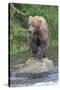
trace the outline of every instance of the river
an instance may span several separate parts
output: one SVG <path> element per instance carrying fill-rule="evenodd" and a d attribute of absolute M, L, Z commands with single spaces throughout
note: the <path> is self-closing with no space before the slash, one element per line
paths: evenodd
<path fill-rule="evenodd" d="M 48 74 L 43 73 L 45 74 L 40 77 L 35 78 L 21 77 L 18 75 L 17 77 L 14 72 L 15 71 L 17 67 L 16 68 L 12 67 L 10 69 L 10 86 L 13 87 L 23 87 L 36 86 L 46 85 L 57 84 L 58 82 L 58 52 L 57 48 L 53 48 L 55 49 L 50 49 L 48 53 L 48 58 L 52 60 L 53 60 L 54 66 L 53 70 L 49 71 Z M 10 63 L 13 63 L 14 67 L 18 61 L 18 63 L 19 63 L 19 59 L 16 59 L 18 60 L 14 63 L 12 62 Z M 19 56 L 19 58 L 20 58 L 20 57 Z"/>

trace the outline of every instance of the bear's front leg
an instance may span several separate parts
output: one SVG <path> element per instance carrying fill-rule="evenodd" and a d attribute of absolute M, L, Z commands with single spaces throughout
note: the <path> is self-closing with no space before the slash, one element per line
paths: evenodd
<path fill-rule="evenodd" d="M 38 51 L 36 56 L 37 58 L 37 59 L 41 60 L 43 57 L 43 53 L 41 48 L 39 47 L 38 46 Z"/>
<path fill-rule="evenodd" d="M 32 50 L 33 57 L 36 59 L 37 51 L 38 53 L 38 48 L 36 44 L 33 40 L 30 39 L 30 46 Z"/>

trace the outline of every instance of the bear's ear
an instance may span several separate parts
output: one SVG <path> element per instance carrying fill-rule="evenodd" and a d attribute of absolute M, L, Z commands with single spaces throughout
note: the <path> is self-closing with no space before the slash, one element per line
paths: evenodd
<path fill-rule="evenodd" d="M 31 24 L 33 19 L 33 18 L 34 17 L 30 16 L 29 15 L 28 24 Z"/>

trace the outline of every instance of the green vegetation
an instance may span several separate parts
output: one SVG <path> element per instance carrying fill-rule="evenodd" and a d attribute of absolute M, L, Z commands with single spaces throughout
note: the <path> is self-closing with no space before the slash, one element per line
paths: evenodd
<path fill-rule="evenodd" d="M 29 46 L 28 39 L 29 35 L 28 30 L 28 26 L 27 21 L 28 23 L 28 18 L 30 15 L 33 16 L 37 15 L 42 16 L 46 18 L 49 25 L 49 28 L 51 32 L 51 40 L 50 47 L 52 48 L 56 48 L 57 44 L 58 36 L 58 7 L 56 6 L 52 6 L 38 5 L 34 5 L 22 4 L 18 4 L 14 3 L 16 4 L 10 4 L 10 55 L 14 55 L 21 54 L 19 55 L 28 53 L 31 54 L 29 52 L 32 50 L 29 50 Z"/>

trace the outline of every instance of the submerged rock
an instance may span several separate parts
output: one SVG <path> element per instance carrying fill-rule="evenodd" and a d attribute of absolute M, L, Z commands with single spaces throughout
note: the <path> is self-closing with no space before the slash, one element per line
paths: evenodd
<path fill-rule="evenodd" d="M 36 74 L 34 75 L 46 72 L 48 72 L 53 69 L 54 66 L 52 60 L 47 59 L 49 58 L 44 58 L 41 60 L 37 60 L 33 58 L 30 58 L 21 68 L 21 64 L 19 69 L 14 72 L 17 74 L 22 74 L 20 75 L 25 74 L 25 75 L 28 74 L 26 75 L 30 74 L 33 75 L 31 74 Z"/>

